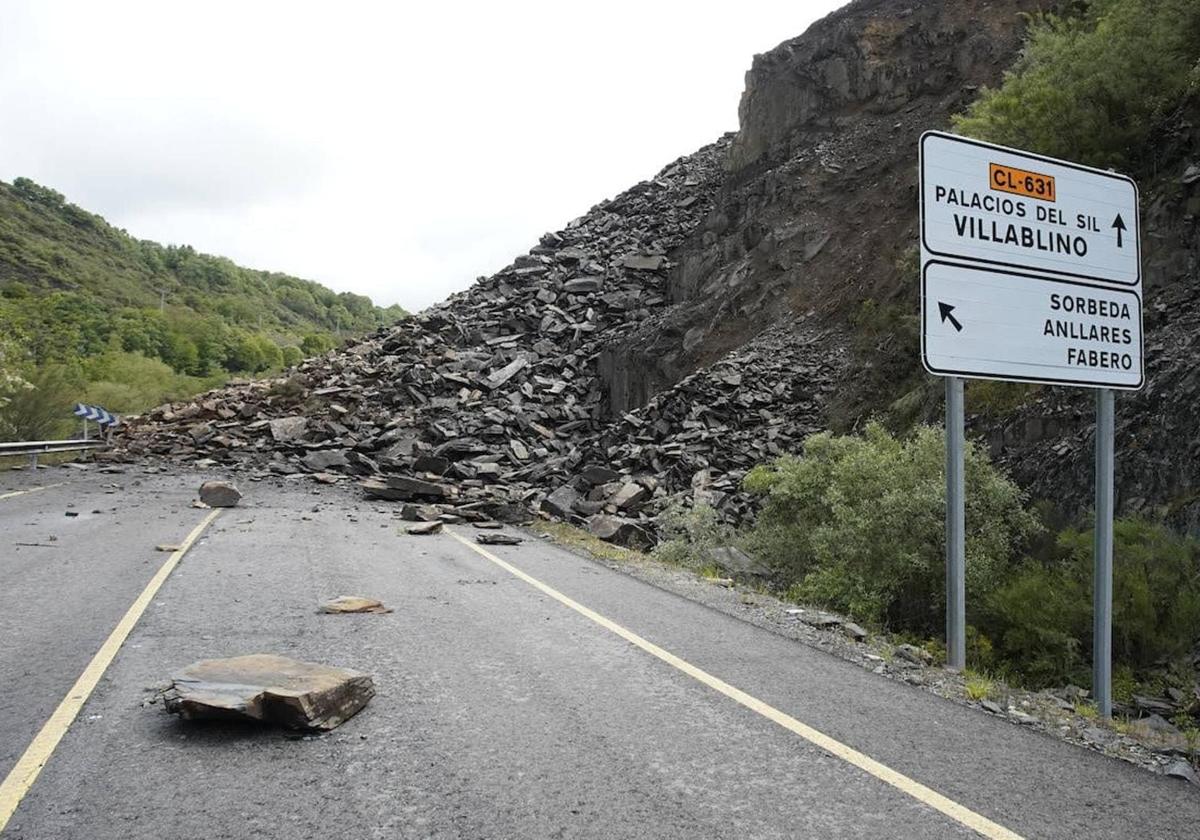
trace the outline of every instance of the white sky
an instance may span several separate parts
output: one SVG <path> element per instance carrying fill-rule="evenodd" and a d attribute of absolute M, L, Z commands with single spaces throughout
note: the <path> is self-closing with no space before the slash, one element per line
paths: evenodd
<path fill-rule="evenodd" d="M 5 0 L 0 3 L 0 181 L 29 176 L 141 238 L 192 246 L 253 267 L 283 271 L 417 310 L 504 266 L 548 231 L 737 126 L 737 106 L 752 56 L 794 36 L 845 0 L 740 0 L 736 2 L 537 2 L 321 3 Z"/>

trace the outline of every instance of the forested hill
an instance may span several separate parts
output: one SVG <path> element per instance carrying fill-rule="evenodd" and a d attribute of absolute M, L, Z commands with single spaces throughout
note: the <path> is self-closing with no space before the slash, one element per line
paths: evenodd
<path fill-rule="evenodd" d="M 282 274 L 244 268 L 227 259 L 199 253 L 189 246 L 165 246 L 133 237 L 94 214 L 68 202 L 59 192 L 19 177 L 11 185 L 0 181 L 0 341 L 25 380 L 37 386 L 36 405 L 24 409 L 46 419 L 61 413 L 61 401 L 87 396 L 106 400 L 114 410 L 133 411 L 216 384 L 228 375 L 260 375 L 334 347 L 339 338 L 365 333 L 405 315 L 400 307 L 378 308 L 365 296 L 333 291 L 317 283 Z M 30 435 L 47 426 L 12 417 L 36 397 L 30 392 L 7 409 L 10 436 L 14 424 Z"/>
<path fill-rule="evenodd" d="M 263 362 L 238 344 L 267 338 L 279 348 L 299 347 L 308 336 L 310 349 L 318 349 L 337 333 L 362 333 L 403 316 L 400 307 L 379 308 L 367 296 L 335 292 L 316 283 L 278 273 L 243 268 L 224 258 L 199 253 L 189 246 L 166 246 L 132 237 L 99 217 L 67 202 L 60 193 L 20 177 L 12 184 L 0 183 L 0 318 L 39 363 L 95 354 L 107 348 L 114 335 L 124 348 L 164 360 L 179 372 L 201 375 L 223 368 L 232 371 L 254 371 Z"/>

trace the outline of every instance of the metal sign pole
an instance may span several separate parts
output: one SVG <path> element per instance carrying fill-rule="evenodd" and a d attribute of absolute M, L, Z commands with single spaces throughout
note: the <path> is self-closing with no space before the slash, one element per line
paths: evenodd
<path fill-rule="evenodd" d="M 1101 717 L 1110 719 L 1112 712 L 1111 677 L 1112 633 L 1112 587 L 1114 488 L 1114 392 L 1110 389 L 1099 389 L 1097 393 L 1097 409 L 1095 453 L 1094 595 L 1093 614 L 1093 695 Z"/>
<path fill-rule="evenodd" d="M 946 642 L 948 667 L 961 670 L 965 667 L 965 493 L 964 470 L 964 426 L 963 379 L 951 376 L 946 378 L 946 505 Z"/>

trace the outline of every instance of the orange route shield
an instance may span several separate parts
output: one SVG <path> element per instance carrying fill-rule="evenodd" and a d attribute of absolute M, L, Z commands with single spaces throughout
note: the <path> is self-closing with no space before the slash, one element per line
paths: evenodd
<path fill-rule="evenodd" d="M 991 189 L 1050 202 L 1056 201 L 1055 177 L 990 162 L 989 183 Z"/>

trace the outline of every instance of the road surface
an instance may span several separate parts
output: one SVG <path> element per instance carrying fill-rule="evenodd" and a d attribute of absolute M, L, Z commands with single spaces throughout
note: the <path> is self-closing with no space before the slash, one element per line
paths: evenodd
<path fill-rule="evenodd" d="M 426 537 L 406 535 L 395 506 L 358 500 L 350 491 L 280 481 L 243 484 L 244 506 L 222 512 L 201 532 L 154 596 L 28 789 L 19 791 L 3 840 L 399 838 L 1175 838 L 1193 836 L 1200 823 L 1198 790 L 939 698 L 659 589 L 528 535 L 520 546 L 477 547 L 469 526 Z M 16 766 L 119 621 L 170 556 L 154 547 L 181 543 L 209 513 L 190 506 L 200 476 L 148 474 L 135 465 L 119 475 L 58 469 L 0 476 L 0 778 Z M 195 659 L 270 651 L 371 672 L 379 692 L 362 713 L 330 734 L 295 738 L 261 727 L 183 724 L 147 701 L 175 669 Z M 384 615 L 319 616 L 316 604 L 341 593 L 380 598 L 395 611 Z"/>

